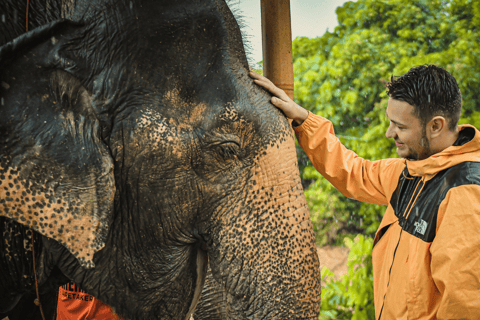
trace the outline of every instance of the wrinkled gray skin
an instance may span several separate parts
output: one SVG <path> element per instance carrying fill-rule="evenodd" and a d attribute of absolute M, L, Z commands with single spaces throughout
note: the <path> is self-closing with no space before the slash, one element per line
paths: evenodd
<path fill-rule="evenodd" d="M 41 294 L 53 293 L 61 282 L 71 280 L 130 319 L 188 319 L 195 309 L 204 285 L 207 267 L 211 268 L 211 277 L 198 312 L 217 313 L 224 319 L 317 319 L 319 310 L 320 278 L 312 228 L 298 172 L 293 133 L 284 116 L 269 103 L 269 96 L 251 82 L 237 23 L 223 0 L 140 0 L 124 1 L 102 0 L 30 0 L 29 33 L 24 34 L 25 1 L 1 0 L 0 12 L 0 228 L 2 236 L 0 259 L 0 313 L 10 314 L 21 297 L 34 292 L 32 243 L 35 248 L 36 266 Z"/>

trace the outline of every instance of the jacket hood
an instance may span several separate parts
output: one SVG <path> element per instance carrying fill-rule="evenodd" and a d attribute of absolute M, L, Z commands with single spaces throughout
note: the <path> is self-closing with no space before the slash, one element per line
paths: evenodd
<path fill-rule="evenodd" d="M 426 159 L 416 161 L 406 160 L 406 164 L 409 172 L 412 176 L 426 176 L 427 180 L 433 177 L 437 173 L 448 168 L 467 161 L 474 162 L 480 162 L 480 131 L 471 125 L 459 125 L 459 132 L 467 128 L 472 128 L 476 131 L 474 137 L 468 142 L 460 146 L 451 146 L 438 153 L 431 156 Z"/>

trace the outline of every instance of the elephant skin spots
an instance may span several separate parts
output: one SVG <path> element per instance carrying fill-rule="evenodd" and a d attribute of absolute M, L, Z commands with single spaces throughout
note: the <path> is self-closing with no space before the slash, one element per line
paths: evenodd
<path fill-rule="evenodd" d="M 72 187 L 68 195 L 64 192 L 58 197 L 58 181 L 52 185 L 46 181 L 35 183 L 31 179 L 27 182 L 16 169 L 0 167 L 0 215 L 13 220 L 57 241 L 68 249 L 87 267 L 93 267 L 93 254 L 101 248 L 96 238 L 100 229 L 105 228 L 97 218 L 89 213 L 99 211 L 95 186 L 78 188 L 78 190 Z"/>
<path fill-rule="evenodd" d="M 225 109 L 224 113 L 220 114 L 219 119 L 226 122 L 231 122 L 235 123 L 236 122 L 241 124 L 245 124 L 246 122 L 246 120 L 242 117 L 239 115 L 238 111 L 231 106 L 229 106 L 227 105 Z"/>
<path fill-rule="evenodd" d="M 164 95 L 163 99 L 163 103 L 169 105 L 174 109 L 181 109 L 182 112 L 175 113 L 175 118 L 163 115 L 152 107 L 147 108 L 143 111 L 141 116 L 136 119 L 135 138 L 138 142 L 139 146 L 148 143 L 145 147 L 157 149 L 169 145 L 179 145 L 181 142 L 178 137 L 183 132 L 190 132 L 193 128 L 197 127 L 204 121 L 205 113 L 208 107 L 205 103 L 188 103 L 181 98 L 177 90 L 171 90 Z M 178 147 L 171 150 L 173 154 L 179 158 L 183 156 L 183 154 Z"/>
<path fill-rule="evenodd" d="M 177 89 L 174 89 L 166 93 L 164 97 L 166 101 L 168 101 L 174 105 L 179 105 L 181 104 L 181 100 L 179 96 L 179 93 Z"/>
<path fill-rule="evenodd" d="M 163 146 L 166 141 L 172 141 L 177 137 L 176 129 L 172 126 L 155 110 L 148 109 L 143 112 L 143 114 L 135 120 L 136 122 L 135 134 L 134 135 L 139 142 L 139 143 L 143 144 L 148 142 L 150 144 L 146 147 L 153 149 L 157 149 Z"/>
<path fill-rule="evenodd" d="M 239 205 L 230 213 L 224 212 L 218 216 L 223 226 L 219 238 L 218 250 L 221 256 L 219 261 L 213 261 L 212 269 L 225 276 L 226 289 L 233 299 L 243 297 L 239 303 L 255 306 L 255 290 L 268 293 L 269 303 L 278 305 L 280 314 L 286 315 L 293 311 L 292 318 L 313 319 L 318 317 L 320 297 L 320 266 L 316 252 L 315 239 L 306 202 L 301 185 L 296 162 L 296 152 L 292 135 L 278 143 L 268 146 L 257 159 L 253 174 L 246 192 L 243 194 L 245 204 Z M 291 291 L 287 293 L 282 291 L 283 286 L 288 286 Z M 312 303 L 317 307 L 314 311 L 311 307 Z M 277 263 L 280 258 L 282 263 Z"/>
<path fill-rule="evenodd" d="M 182 149 L 183 141 L 181 141 L 178 126 L 173 119 L 167 121 L 156 111 L 149 109 L 142 114 L 136 121 L 137 126 L 131 142 L 134 146 L 133 150 L 139 150 L 160 151 L 180 159 L 184 156 Z"/>

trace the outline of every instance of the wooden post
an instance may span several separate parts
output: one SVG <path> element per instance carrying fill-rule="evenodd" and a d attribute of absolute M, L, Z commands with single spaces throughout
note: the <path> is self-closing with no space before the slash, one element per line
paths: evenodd
<path fill-rule="evenodd" d="M 294 84 L 293 73 L 292 44 L 290 8 L 290 0 L 261 0 L 262 35 L 263 51 L 263 74 L 273 82 L 277 86 L 285 91 L 289 97 L 293 99 Z"/>

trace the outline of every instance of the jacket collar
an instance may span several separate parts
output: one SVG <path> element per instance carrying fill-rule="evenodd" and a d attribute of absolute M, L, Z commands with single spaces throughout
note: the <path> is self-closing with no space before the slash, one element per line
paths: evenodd
<path fill-rule="evenodd" d="M 459 132 L 467 128 L 472 128 L 476 131 L 474 137 L 468 142 L 459 146 L 451 146 L 438 153 L 435 154 L 426 159 L 416 161 L 406 160 L 406 164 L 409 172 L 412 176 L 424 176 L 427 180 L 433 177 L 436 173 L 466 161 L 480 162 L 480 131 L 473 126 L 469 125 L 459 125 Z"/>

